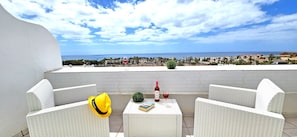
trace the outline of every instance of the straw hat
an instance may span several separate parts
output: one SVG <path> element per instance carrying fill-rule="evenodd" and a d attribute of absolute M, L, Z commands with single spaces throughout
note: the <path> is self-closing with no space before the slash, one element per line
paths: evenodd
<path fill-rule="evenodd" d="M 103 93 L 97 96 L 91 96 L 88 98 L 88 102 L 89 106 L 93 113 L 94 113 L 98 116 L 102 118 L 104 118 L 109 117 L 112 112 L 111 105 L 111 101 L 107 93 Z"/>

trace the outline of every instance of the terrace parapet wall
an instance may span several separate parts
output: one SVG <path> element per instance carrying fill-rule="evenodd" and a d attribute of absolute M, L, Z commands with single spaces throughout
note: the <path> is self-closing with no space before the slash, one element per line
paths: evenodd
<path fill-rule="evenodd" d="M 65 67 L 62 69 L 45 73 L 45 78 L 49 79 L 55 88 L 58 88 L 93 83 L 97 84 L 97 89 L 98 93 L 102 92 L 106 92 L 110 94 L 113 101 L 114 112 L 121 113 L 134 92 L 139 91 L 145 93 L 149 98 L 153 93 L 154 81 L 159 80 L 161 91 L 167 91 L 171 94 L 170 98 L 176 98 L 184 114 L 193 114 L 194 108 L 194 101 L 196 97 L 207 97 L 209 84 L 217 84 L 242 87 L 256 89 L 259 82 L 264 78 L 269 78 L 286 92 L 286 97 L 283 111 L 286 116 L 297 115 L 297 88 L 297 65 L 241 65 L 237 66 L 233 65 L 231 66 L 193 66 L 189 67 L 183 66 L 179 66 L 173 70 L 169 70 L 165 67 L 105 67 L 101 68 L 95 67 Z"/>

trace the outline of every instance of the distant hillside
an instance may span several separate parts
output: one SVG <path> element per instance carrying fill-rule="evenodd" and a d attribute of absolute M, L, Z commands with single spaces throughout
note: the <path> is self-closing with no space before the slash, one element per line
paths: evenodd
<path fill-rule="evenodd" d="M 297 52 L 284 52 L 280 53 L 280 55 L 284 55 L 297 56 Z"/>

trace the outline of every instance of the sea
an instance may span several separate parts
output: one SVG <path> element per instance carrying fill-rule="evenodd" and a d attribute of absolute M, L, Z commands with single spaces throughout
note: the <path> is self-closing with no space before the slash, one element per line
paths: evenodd
<path fill-rule="evenodd" d="M 233 56 L 250 55 L 254 55 L 258 54 L 262 55 L 267 56 L 271 54 L 276 55 L 278 55 L 282 52 L 196 52 L 192 53 L 153 53 L 129 54 L 113 54 L 85 55 L 62 55 L 62 59 L 63 61 L 68 60 L 97 60 L 99 61 L 105 58 L 109 59 L 110 58 L 122 58 L 141 57 L 145 57 L 152 58 L 159 57 L 168 58 L 172 58 L 181 59 L 189 57 L 229 57 Z"/>

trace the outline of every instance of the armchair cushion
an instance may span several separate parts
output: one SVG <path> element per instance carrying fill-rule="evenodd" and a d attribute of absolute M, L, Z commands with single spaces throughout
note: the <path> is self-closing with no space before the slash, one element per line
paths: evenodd
<path fill-rule="evenodd" d="M 233 104 L 254 108 L 255 106 L 256 95 L 257 91 L 253 89 L 249 89 L 236 87 L 226 86 L 221 85 L 217 85 L 211 84 L 209 87 L 209 94 L 208 98 L 212 100 L 220 101 Z"/>
<path fill-rule="evenodd" d="M 263 79 L 260 83 L 257 88 L 257 95 L 256 97 L 255 108 L 259 110 L 268 111 L 278 113 L 282 113 L 284 98 L 284 91 L 282 90 L 271 81 L 268 79 Z"/>
<path fill-rule="evenodd" d="M 29 109 L 29 112 L 34 111 L 35 111 L 47 108 L 53 107 L 55 106 L 54 99 L 53 88 L 52 86 L 47 79 L 44 79 L 30 89 L 29 90 L 26 95 Z"/>
<path fill-rule="evenodd" d="M 89 96 L 93 96 L 97 95 L 97 91 L 96 84 L 89 84 L 91 85 L 87 85 L 71 87 L 55 89 L 53 90 L 54 92 L 55 105 L 57 106 L 67 104 L 76 102 L 83 101 L 87 100 Z"/>

